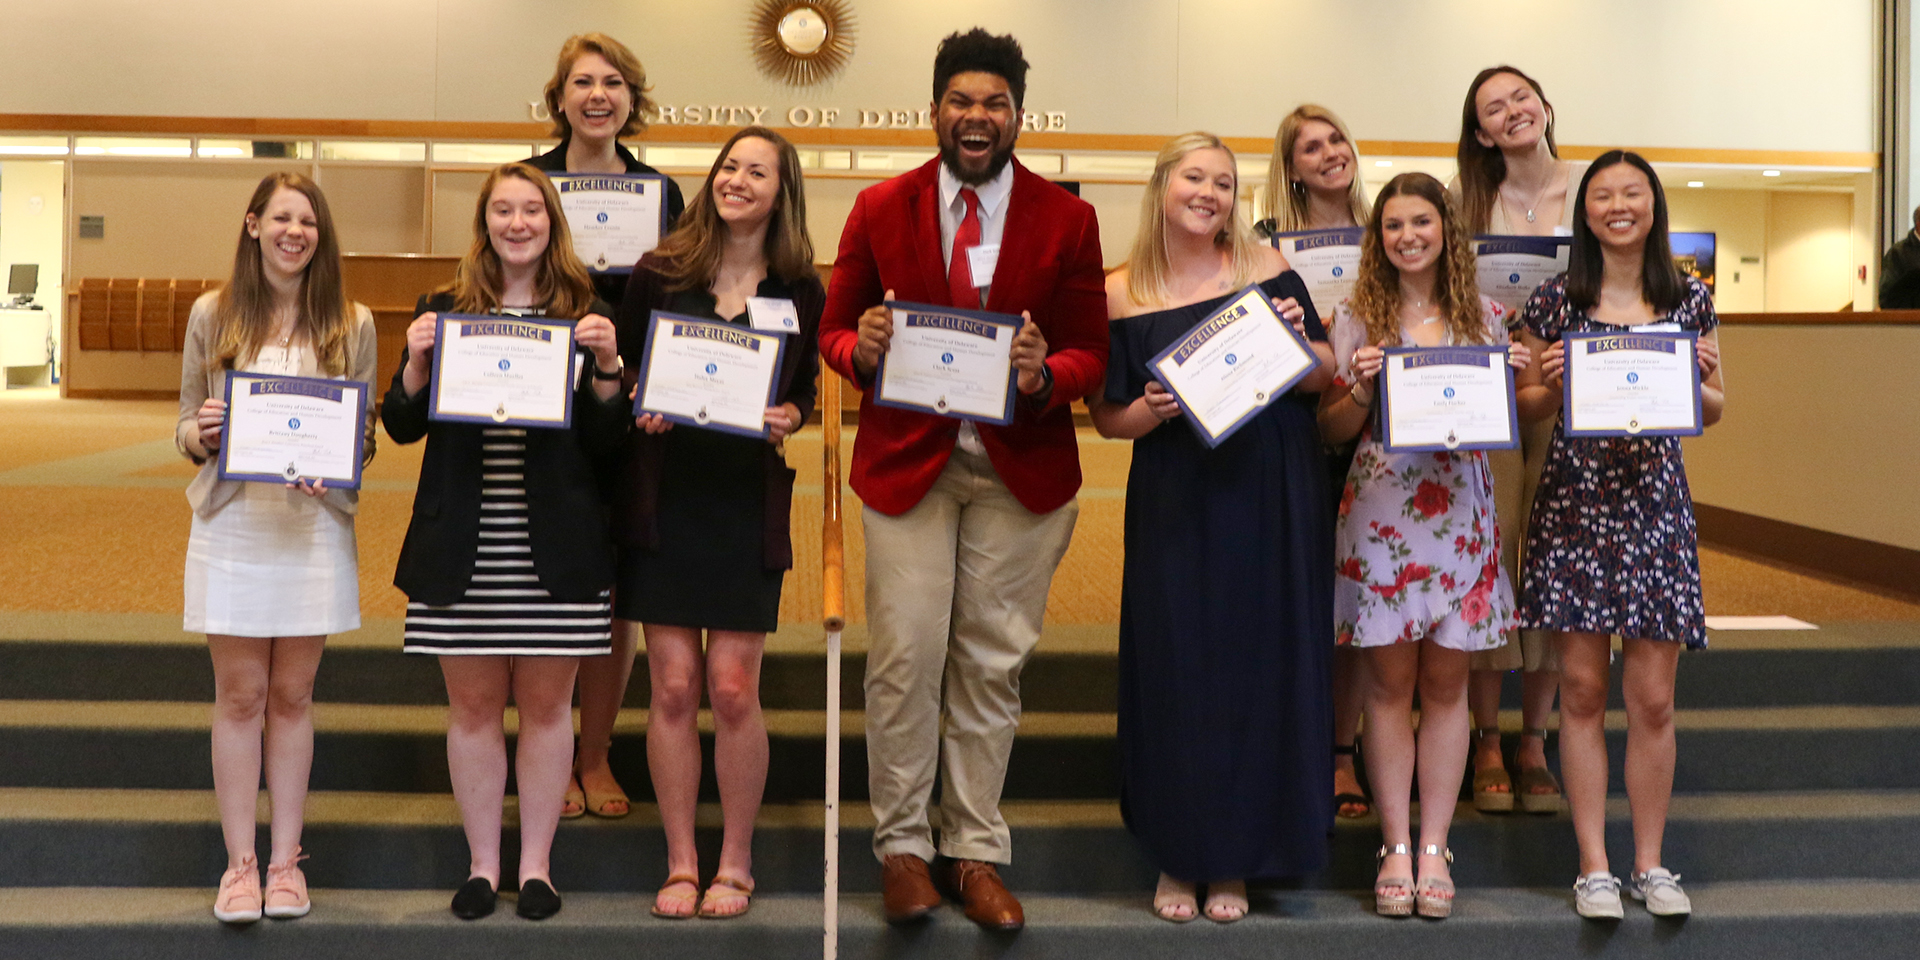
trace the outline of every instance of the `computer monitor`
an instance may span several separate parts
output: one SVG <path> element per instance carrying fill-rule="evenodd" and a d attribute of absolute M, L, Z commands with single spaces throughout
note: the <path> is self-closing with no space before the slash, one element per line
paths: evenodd
<path fill-rule="evenodd" d="M 1711 294 L 1715 290 L 1716 254 L 1717 236 L 1712 232 L 1686 232 L 1676 231 L 1669 234 L 1670 246 L 1676 265 L 1682 273 L 1701 280 Z"/>
<path fill-rule="evenodd" d="M 10 268 L 7 294 L 17 296 L 30 297 L 37 292 L 38 264 L 14 264 Z"/>

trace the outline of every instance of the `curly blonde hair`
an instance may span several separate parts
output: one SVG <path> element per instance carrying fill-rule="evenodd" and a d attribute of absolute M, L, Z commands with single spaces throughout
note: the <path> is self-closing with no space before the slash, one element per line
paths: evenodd
<path fill-rule="evenodd" d="M 1442 250 L 1437 266 L 1434 301 L 1455 344 L 1483 344 L 1491 342 L 1480 298 L 1474 256 L 1465 226 L 1442 183 L 1429 174 L 1416 172 L 1397 175 L 1377 195 L 1362 243 L 1361 261 L 1349 304 L 1364 326 L 1367 344 L 1398 345 L 1403 339 L 1398 312 L 1401 302 L 1398 272 L 1386 256 L 1383 237 L 1384 211 L 1389 200 L 1398 197 L 1416 197 L 1432 204 L 1442 219 Z"/>

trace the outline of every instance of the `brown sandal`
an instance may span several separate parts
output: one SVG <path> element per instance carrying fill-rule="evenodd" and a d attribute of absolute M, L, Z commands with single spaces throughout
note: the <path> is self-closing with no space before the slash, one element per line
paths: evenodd
<path fill-rule="evenodd" d="M 1559 812 L 1563 793 L 1561 786 L 1550 769 L 1544 766 L 1520 768 L 1515 792 L 1521 809 L 1530 814 L 1554 814 Z M 1522 730 L 1522 737 L 1538 737 L 1544 745 L 1547 735 L 1546 729 L 1526 728 Z"/>
<path fill-rule="evenodd" d="M 1485 813 L 1508 813 L 1514 809 L 1513 783 L 1504 765 L 1483 769 L 1476 768 L 1473 772 L 1473 805 L 1477 811 Z M 1499 738 L 1500 732 L 1499 727 L 1475 728 L 1473 735 L 1475 742 L 1488 734 Z M 1504 786 L 1504 790 L 1493 789 Z"/>
<path fill-rule="evenodd" d="M 673 920 L 689 919 L 695 916 L 697 904 L 700 898 L 698 876 L 685 874 L 674 874 L 669 876 L 659 889 L 651 911 L 653 916 Z M 681 913 L 662 910 L 660 905 L 661 897 L 667 893 L 668 889 L 682 883 L 692 888 L 691 895 L 684 896 L 675 895 L 669 898 L 669 902 L 677 904 L 682 903 L 686 904 L 686 912 Z"/>
<path fill-rule="evenodd" d="M 745 915 L 751 908 L 754 885 L 750 879 L 745 881 L 717 874 L 700 901 L 697 913 L 703 919 L 733 919 Z M 737 901 L 742 901 L 745 905 L 735 912 L 721 912 L 716 908 L 709 908 L 716 903 Z"/>

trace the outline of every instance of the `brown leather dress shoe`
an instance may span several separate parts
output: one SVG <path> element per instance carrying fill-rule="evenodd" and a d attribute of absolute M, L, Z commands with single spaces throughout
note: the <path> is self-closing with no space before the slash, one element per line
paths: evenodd
<path fill-rule="evenodd" d="M 1006 888 L 992 863 L 974 860 L 954 860 L 952 864 L 950 878 L 954 892 L 963 903 L 966 917 L 984 928 L 1001 931 L 1018 931 L 1024 927 L 1024 915 L 1020 903 Z"/>
<path fill-rule="evenodd" d="M 942 897 L 931 881 L 927 862 L 911 854 L 886 855 L 882 860 L 882 880 L 884 909 L 886 920 L 894 924 L 908 923 L 925 919 L 929 912 L 941 904 Z"/>

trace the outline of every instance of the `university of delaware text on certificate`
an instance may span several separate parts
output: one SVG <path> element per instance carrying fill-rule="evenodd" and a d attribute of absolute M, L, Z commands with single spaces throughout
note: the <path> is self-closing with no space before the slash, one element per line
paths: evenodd
<path fill-rule="evenodd" d="M 1351 227 L 1274 234 L 1272 244 L 1282 252 L 1288 263 L 1304 282 L 1317 312 L 1329 316 L 1334 307 L 1348 299 L 1357 276 L 1364 228 Z"/>
<path fill-rule="evenodd" d="M 1012 421 L 1015 375 L 1010 356 L 1012 341 L 1024 321 L 1016 316 L 889 300 L 887 305 L 893 312 L 894 331 L 875 376 L 874 403 L 940 415 L 1004 425 Z"/>
<path fill-rule="evenodd" d="M 1275 312 L 1270 301 L 1258 286 L 1249 285 L 1148 363 L 1153 374 L 1177 399 L 1188 420 L 1208 447 L 1217 446 L 1320 364 L 1309 345 Z"/>
<path fill-rule="evenodd" d="M 1479 292 L 1507 307 L 1512 318 L 1518 318 L 1526 301 L 1541 283 L 1567 270 L 1571 241 L 1569 237 L 1554 237 L 1482 235 L 1474 238 L 1472 245 L 1475 254 Z"/>
<path fill-rule="evenodd" d="M 288 483 L 298 480 L 318 480 L 333 488 L 357 489 L 360 485 L 367 421 L 368 385 L 355 381 L 264 375 L 228 371 L 223 395 L 228 409 L 218 469 L 220 479 Z"/>
<path fill-rule="evenodd" d="M 560 196 L 576 255 L 595 273 L 629 274 L 641 256 L 655 248 L 666 231 L 666 176 L 655 174 L 549 174 Z"/>
<path fill-rule="evenodd" d="M 1695 350 L 1697 334 L 1641 332 L 1603 333 L 1567 333 L 1563 338 L 1565 361 L 1563 380 L 1564 433 L 1568 436 L 1689 436 L 1703 433 L 1699 370 Z"/>
<path fill-rule="evenodd" d="M 565 427 L 570 425 L 575 376 L 573 328 L 570 322 L 517 317 L 440 314 L 434 355 L 429 415 L 430 419 L 528 427 Z"/>
<path fill-rule="evenodd" d="M 634 407 L 635 415 L 658 414 L 675 423 L 758 437 L 766 435 L 765 410 L 772 405 L 786 337 L 735 325 L 656 311 L 651 314 Z"/>
<path fill-rule="evenodd" d="M 1506 449 L 1517 449 L 1519 435 L 1512 374 L 1506 345 L 1470 345 L 1428 348 L 1386 347 L 1381 372 L 1381 441 L 1389 453 Z"/>

